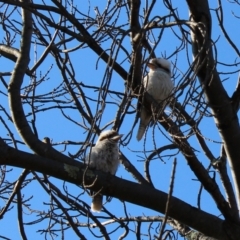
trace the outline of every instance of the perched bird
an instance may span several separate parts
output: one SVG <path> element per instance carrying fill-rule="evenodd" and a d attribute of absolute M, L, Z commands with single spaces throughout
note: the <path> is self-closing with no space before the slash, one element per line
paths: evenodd
<path fill-rule="evenodd" d="M 51 141 L 49 137 L 44 137 L 42 140 L 42 142 L 46 144 L 45 148 L 44 149 L 44 153 L 45 153 L 51 149 L 52 147 Z"/>
<path fill-rule="evenodd" d="M 49 137 L 44 137 L 42 140 L 42 142 L 46 143 L 48 146 L 51 146 L 51 142 Z"/>
<path fill-rule="evenodd" d="M 148 66 L 150 69 L 149 73 L 145 76 L 143 81 L 143 85 L 146 91 L 159 103 L 160 103 L 166 99 L 170 94 L 174 86 L 171 80 L 171 64 L 168 60 L 160 58 L 152 58 L 148 64 Z M 143 106 L 142 106 L 140 110 L 140 123 L 137 135 L 137 140 L 140 141 L 151 119 L 151 112 Z"/>
<path fill-rule="evenodd" d="M 122 134 L 118 134 L 115 130 L 106 130 L 101 133 L 96 143 L 96 144 L 91 150 L 87 158 L 87 164 L 88 162 L 90 168 L 93 168 L 97 170 L 103 171 L 110 174 L 115 175 L 116 172 L 119 164 L 119 153 L 118 142 L 123 135 Z M 103 196 L 100 194 L 96 194 L 93 198 L 91 206 L 91 210 L 94 212 L 100 212 L 102 207 L 102 202 Z"/>

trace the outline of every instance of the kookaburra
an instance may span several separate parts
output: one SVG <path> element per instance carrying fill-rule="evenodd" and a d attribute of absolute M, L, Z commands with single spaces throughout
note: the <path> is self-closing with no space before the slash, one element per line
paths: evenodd
<path fill-rule="evenodd" d="M 93 147 L 92 148 L 87 158 L 87 162 L 89 165 L 89 167 L 98 170 L 115 175 L 116 172 L 119 164 L 119 153 L 118 142 L 123 135 L 122 134 L 118 134 L 115 130 L 106 130 L 101 133 L 97 141 L 95 146 Z M 95 195 L 94 194 L 91 206 L 91 210 L 94 212 L 100 212 L 102 207 L 102 204 L 103 196 L 99 193 Z"/>
<path fill-rule="evenodd" d="M 148 64 L 147 64 L 150 69 L 149 73 L 145 76 L 143 82 L 144 90 L 148 92 L 158 103 L 160 103 L 169 97 L 174 86 L 171 80 L 171 64 L 168 60 L 160 58 L 152 58 Z M 140 141 L 145 132 L 146 129 L 151 119 L 152 115 L 151 113 L 151 109 L 147 110 L 142 104 L 142 106 L 140 110 L 140 123 L 137 135 L 137 140 Z"/>

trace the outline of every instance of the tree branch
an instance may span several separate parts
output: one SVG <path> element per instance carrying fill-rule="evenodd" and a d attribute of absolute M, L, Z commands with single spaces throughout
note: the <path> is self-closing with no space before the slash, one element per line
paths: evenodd
<path fill-rule="evenodd" d="M 144 185 L 135 183 L 107 174 L 98 171 L 86 170 L 84 164 L 77 162 L 73 162 L 73 164 L 68 164 L 62 163 L 36 155 L 17 150 L 8 146 L 0 139 L 0 156 L 1 154 L 0 164 L 5 164 L 43 173 L 78 185 L 88 185 L 91 190 L 98 191 L 100 188 L 103 194 L 127 201 L 159 212 L 164 213 L 168 196 L 169 195 L 148 185 Z M 179 199 L 172 196 L 168 211 L 169 217 L 173 218 L 209 236 L 222 240 L 227 239 L 227 237 L 223 225 L 224 221 L 210 214 L 195 208 Z M 236 234 L 240 238 L 240 228 L 235 228 L 232 234 Z M 198 224 L 200 220 L 202 224 Z"/>
<path fill-rule="evenodd" d="M 223 141 L 233 178 L 239 206 L 240 202 L 240 176 L 239 172 L 240 166 L 240 152 L 239 148 L 240 136 L 240 131 L 239 122 L 235 111 L 231 104 L 231 101 L 224 88 L 216 68 L 216 62 L 213 55 L 211 36 L 211 16 L 207 0 L 186 0 L 189 6 L 191 19 L 197 23 L 201 24 L 205 30 L 205 35 L 197 28 L 193 27 L 191 33 L 193 50 L 193 54 L 196 61 L 201 64 L 201 67 L 195 70 L 203 88 L 208 102 L 212 110 L 215 122 Z M 239 218 L 234 220 L 239 221 Z"/>

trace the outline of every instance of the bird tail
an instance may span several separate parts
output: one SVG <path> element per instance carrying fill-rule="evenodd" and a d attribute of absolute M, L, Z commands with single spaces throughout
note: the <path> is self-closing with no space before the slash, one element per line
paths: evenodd
<path fill-rule="evenodd" d="M 138 130 L 137 135 L 137 139 L 139 142 L 142 138 L 145 132 L 147 126 L 145 124 L 144 125 L 142 121 L 140 121 L 139 129 Z"/>
<path fill-rule="evenodd" d="M 149 123 L 151 119 L 151 114 L 149 114 L 149 112 L 143 107 L 142 106 L 140 118 L 140 123 L 137 135 L 137 139 L 139 142 L 142 138 Z"/>
<path fill-rule="evenodd" d="M 91 211 L 96 212 L 100 212 L 102 208 L 103 195 L 99 194 L 98 194 L 94 196 L 92 202 L 91 207 Z"/>

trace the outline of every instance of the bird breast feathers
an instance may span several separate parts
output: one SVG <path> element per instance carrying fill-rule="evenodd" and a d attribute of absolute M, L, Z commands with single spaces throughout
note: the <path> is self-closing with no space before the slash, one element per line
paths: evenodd
<path fill-rule="evenodd" d="M 117 144 L 109 146 L 108 145 L 110 144 L 105 144 L 101 143 L 103 144 L 99 144 L 92 148 L 92 150 L 88 157 L 89 159 L 89 163 L 90 167 L 95 168 L 98 170 L 105 171 L 103 172 L 108 172 L 114 175 L 115 174 L 119 163 L 118 148 Z M 110 147 L 111 149 L 108 148 Z"/>
<path fill-rule="evenodd" d="M 144 86 L 148 93 L 152 95 L 155 99 L 163 100 L 168 97 L 171 92 L 173 88 L 173 84 L 168 74 L 162 71 L 151 71 L 144 79 Z"/>

